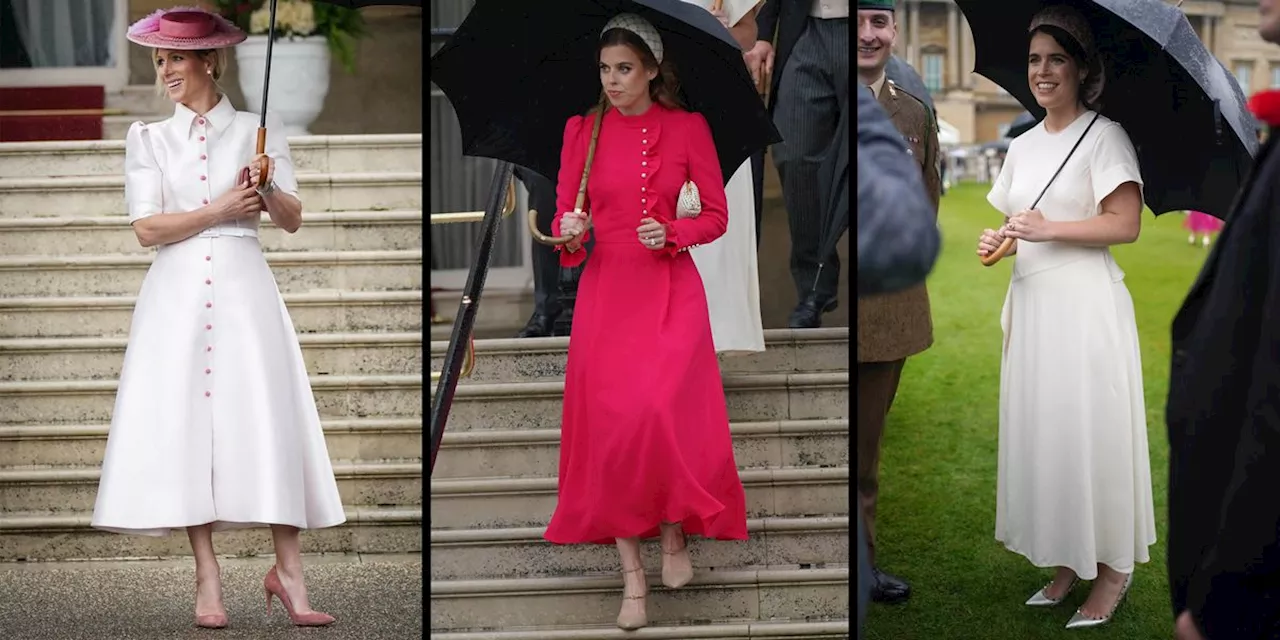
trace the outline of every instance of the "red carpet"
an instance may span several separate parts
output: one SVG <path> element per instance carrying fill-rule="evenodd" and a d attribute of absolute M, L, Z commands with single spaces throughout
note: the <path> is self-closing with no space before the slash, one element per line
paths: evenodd
<path fill-rule="evenodd" d="M 0 87 L 0 142 L 71 140 L 100 140 L 103 136 L 102 113 L 75 114 L 63 112 L 79 110 L 101 111 L 105 105 L 105 89 L 100 86 L 67 86 L 63 87 Z M 48 114 L 30 114 L 39 111 L 52 112 Z M 24 112 L 17 115 L 10 112 Z"/>

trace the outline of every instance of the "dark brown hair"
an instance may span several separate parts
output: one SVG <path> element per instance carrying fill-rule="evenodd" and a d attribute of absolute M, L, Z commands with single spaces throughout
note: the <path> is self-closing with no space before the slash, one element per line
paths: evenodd
<path fill-rule="evenodd" d="M 674 67 L 668 57 L 660 65 L 650 48 L 638 35 L 627 29 L 613 28 L 603 33 L 597 50 L 597 60 L 601 51 L 608 46 L 625 45 L 634 50 L 646 69 L 657 69 L 657 75 L 649 84 L 649 95 L 653 101 L 671 109 L 686 109 L 679 96 L 679 86 Z"/>

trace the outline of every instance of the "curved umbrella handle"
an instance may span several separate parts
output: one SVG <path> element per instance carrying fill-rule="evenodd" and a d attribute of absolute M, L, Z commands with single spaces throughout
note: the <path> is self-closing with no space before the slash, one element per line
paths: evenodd
<path fill-rule="evenodd" d="M 256 154 L 260 155 L 265 153 L 266 137 L 267 131 L 265 127 L 259 127 L 257 131 L 256 150 Z M 264 179 L 268 176 L 269 160 L 265 157 L 259 160 L 259 175 Z M 264 188 L 264 185 L 259 184 L 259 189 Z"/>
<path fill-rule="evenodd" d="M 1012 248 L 1015 239 L 1006 237 L 997 250 L 985 257 L 980 257 L 982 264 L 987 267 L 992 266 L 1001 260 Z"/>
<path fill-rule="evenodd" d="M 549 236 L 541 232 L 537 225 L 537 211 L 530 208 L 527 219 L 528 225 L 532 238 L 538 243 L 549 246 L 561 246 L 567 244 L 576 238 L 576 235 L 562 236 Z M 584 229 L 591 229 L 591 219 L 588 215 Z"/>

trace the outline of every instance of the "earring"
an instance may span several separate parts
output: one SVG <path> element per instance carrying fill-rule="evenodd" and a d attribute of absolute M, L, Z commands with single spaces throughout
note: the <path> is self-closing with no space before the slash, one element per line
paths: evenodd
<path fill-rule="evenodd" d="M 208 75 L 212 75 L 212 69 L 207 69 L 206 71 Z"/>

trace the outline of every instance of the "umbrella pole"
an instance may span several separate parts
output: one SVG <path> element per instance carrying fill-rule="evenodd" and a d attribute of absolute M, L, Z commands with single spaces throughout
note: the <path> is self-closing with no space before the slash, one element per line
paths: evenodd
<path fill-rule="evenodd" d="M 269 9 L 270 14 L 262 97 L 262 102 L 260 114 L 260 125 L 257 132 L 256 149 L 256 154 L 260 155 L 265 153 L 266 141 L 266 119 L 273 43 L 275 39 L 277 0 L 270 0 Z M 266 178 L 269 166 L 268 160 L 264 157 L 260 162 L 260 175 L 262 179 Z M 264 187 L 260 183 L 259 188 Z"/>

